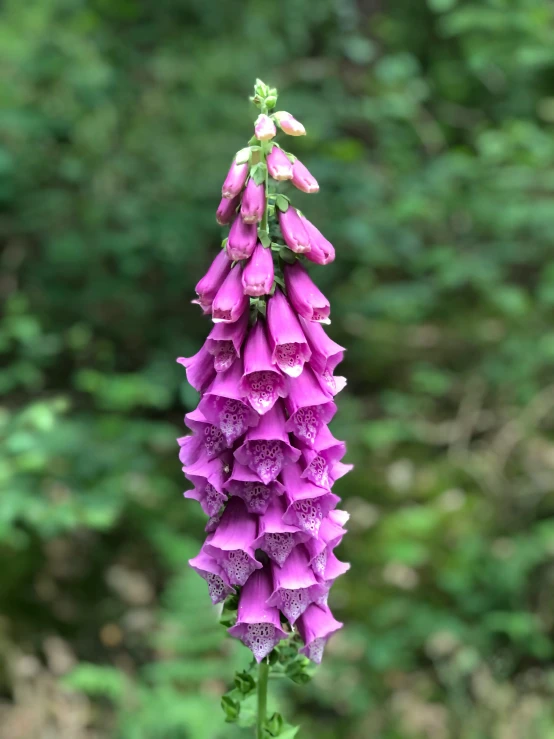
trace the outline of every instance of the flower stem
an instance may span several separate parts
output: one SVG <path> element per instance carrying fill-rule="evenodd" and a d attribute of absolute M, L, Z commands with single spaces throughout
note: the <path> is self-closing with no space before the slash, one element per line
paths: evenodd
<path fill-rule="evenodd" d="M 266 658 L 260 662 L 259 666 L 257 690 L 257 710 L 256 733 L 256 739 L 263 739 L 264 727 L 266 718 L 267 700 L 267 694 L 269 671 L 269 664 Z"/>

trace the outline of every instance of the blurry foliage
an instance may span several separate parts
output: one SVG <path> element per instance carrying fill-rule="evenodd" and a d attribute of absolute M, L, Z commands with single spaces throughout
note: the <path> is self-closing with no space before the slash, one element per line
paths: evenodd
<path fill-rule="evenodd" d="M 233 0 L 215 5 L 197 0 L 28 0 L 5 0 L 0 31 L 0 230 L 2 239 L 0 409 L 1 688 L 0 735 L 3 739 L 217 739 L 241 734 L 221 721 L 218 703 L 235 668 L 248 663 L 247 651 L 224 638 L 202 583 L 185 565 L 199 544 L 203 516 L 180 498 L 183 486 L 174 438 L 182 433 L 182 416 L 196 401 L 173 357 L 196 352 L 209 327 L 188 300 L 222 238 L 213 216 L 230 156 L 251 134 L 247 97 L 256 75 L 281 88 L 281 104 L 303 120 L 310 136 L 290 145 L 320 180 L 320 195 L 298 198 L 305 212 L 337 246 L 337 262 L 314 276 L 333 302 L 332 337 L 349 347 L 344 369 L 349 379 L 334 429 L 348 440 L 356 470 L 339 485 L 353 521 L 341 555 L 354 565 L 333 591 L 333 608 L 348 627 L 332 641 L 324 664 L 311 684 L 277 692 L 284 713 L 302 724 L 302 736 L 354 739 L 551 739 L 554 735 L 554 442 L 554 267 L 554 12 L 543 0 L 429 0 L 416 3 L 342 0 Z"/>

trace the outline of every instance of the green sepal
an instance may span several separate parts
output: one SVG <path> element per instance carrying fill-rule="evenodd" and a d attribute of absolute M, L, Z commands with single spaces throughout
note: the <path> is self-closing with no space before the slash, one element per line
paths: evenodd
<path fill-rule="evenodd" d="M 264 162 L 259 162 L 251 168 L 250 172 L 250 176 L 258 186 L 264 183 L 266 178 L 267 168 Z"/>
<path fill-rule="evenodd" d="M 285 675 L 292 681 L 297 684 L 303 685 L 309 683 L 313 676 L 313 667 L 309 660 L 301 655 L 297 654 L 294 659 L 286 664 L 285 671 Z"/>
<path fill-rule="evenodd" d="M 277 284 L 283 288 L 285 288 L 285 284 L 283 278 L 275 274 L 274 279 Z"/>
<path fill-rule="evenodd" d="M 251 694 L 256 688 L 256 682 L 254 678 L 248 672 L 244 671 L 242 672 L 237 672 L 235 675 L 234 681 L 236 689 L 245 697 Z"/>
<path fill-rule="evenodd" d="M 280 736 L 284 725 L 283 717 L 278 712 L 274 712 L 271 717 L 267 719 L 264 727 L 267 732 L 271 737 L 275 737 Z"/>
<path fill-rule="evenodd" d="M 269 234 L 266 230 L 258 229 L 258 237 L 261 243 L 264 248 L 267 248 L 271 246 L 271 240 Z"/>
<path fill-rule="evenodd" d="M 294 739 L 296 736 L 301 726 L 293 726 L 289 724 L 284 724 L 281 731 L 279 735 L 280 739 Z"/>
<path fill-rule="evenodd" d="M 251 147 L 245 147 L 237 152 L 235 156 L 235 161 L 237 164 L 241 164 L 249 162 L 251 157 Z"/>
<path fill-rule="evenodd" d="M 290 204 L 287 197 L 281 194 L 278 194 L 275 200 L 275 204 L 278 209 L 282 212 L 286 212 L 288 209 Z"/>
<path fill-rule="evenodd" d="M 221 243 L 221 248 L 225 248 L 227 244 L 228 240 L 227 236 L 226 238 L 223 239 Z"/>
<path fill-rule="evenodd" d="M 221 699 L 221 707 L 225 715 L 225 722 L 230 723 L 236 722 L 239 716 L 240 712 L 240 703 L 232 698 L 228 695 L 223 695 Z"/>
<path fill-rule="evenodd" d="M 293 264 L 296 260 L 296 255 L 287 247 L 281 247 L 279 255 L 285 262 L 289 264 Z"/>
<path fill-rule="evenodd" d="M 284 152 L 287 158 L 293 163 L 296 161 L 297 157 L 294 155 L 288 152 Z"/>

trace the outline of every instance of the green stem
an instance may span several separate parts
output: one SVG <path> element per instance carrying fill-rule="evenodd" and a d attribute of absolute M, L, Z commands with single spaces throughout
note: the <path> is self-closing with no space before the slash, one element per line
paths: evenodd
<path fill-rule="evenodd" d="M 256 739 L 263 739 L 264 726 L 266 718 L 267 702 L 267 694 L 269 671 L 269 664 L 266 658 L 259 665 L 257 692 L 257 710 L 256 733 Z"/>

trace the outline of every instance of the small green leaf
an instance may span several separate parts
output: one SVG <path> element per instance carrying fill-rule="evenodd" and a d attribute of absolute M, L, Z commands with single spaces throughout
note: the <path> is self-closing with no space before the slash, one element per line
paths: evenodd
<path fill-rule="evenodd" d="M 293 726 L 288 724 L 284 724 L 281 731 L 279 735 L 280 739 L 294 739 L 296 736 L 301 726 Z"/>
<path fill-rule="evenodd" d="M 234 682 L 237 689 L 241 694 L 245 696 L 250 694 L 256 687 L 256 683 L 253 677 L 245 671 L 235 674 Z"/>
<path fill-rule="evenodd" d="M 289 200 L 284 195 L 280 194 L 276 197 L 275 203 L 276 207 L 282 212 L 286 212 L 288 210 L 289 206 Z"/>
<path fill-rule="evenodd" d="M 258 186 L 264 183 L 266 178 L 267 168 L 264 162 L 259 162 L 250 170 L 250 175 Z"/>
<path fill-rule="evenodd" d="M 292 251 L 286 247 L 282 247 L 280 250 L 279 255 L 284 261 L 290 264 L 294 264 L 296 257 Z"/>
<path fill-rule="evenodd" d="M 223 711 L 225 715 L 225 721 L 229 723 L 235 722 L 238 718 L 240 713 L 240 703 L 234 700 L 227 695 L 223 695 L 221 701 L 221 706 Z"/>

